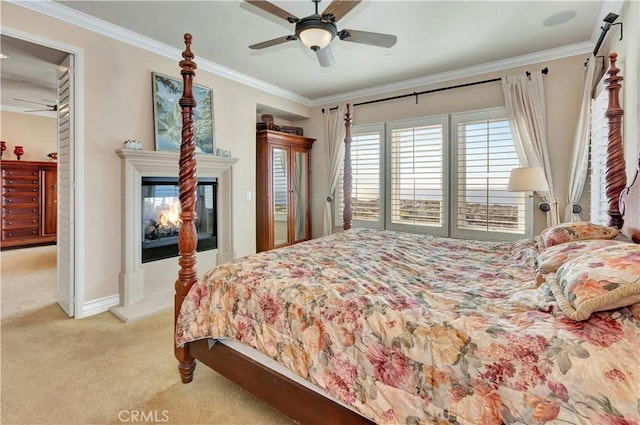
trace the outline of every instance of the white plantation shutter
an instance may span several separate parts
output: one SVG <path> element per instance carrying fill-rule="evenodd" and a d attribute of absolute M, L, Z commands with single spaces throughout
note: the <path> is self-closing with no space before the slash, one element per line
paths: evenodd
<path fill-rule="evenodd" d="M 352 157 L 353 177 L 352 200 L 354 227 L 371 227 L 455 237 L 494 240 L 513 240 L 532 236 L 532 203 L 524 193 L 506 191 L 511 169 L 521 166 L 517 155 L 504 107 L 479 111 L 452 114 L 452 131 L 449 130 L 449 115 L 390 122 L 369 126 L 358 126 L 353 128 Z M 336 223 L 342 224 L 343 200 L 341 171 L 336 208 Z"/>
<path fill-rule="evenodd" d="M 401 230 L 412 227 L 412 231 L 439 234 L 445 234 L 446 210 L 447 198 L 445 184 L 446 166 L 444 141 L 447 122 L 447 116 L 441 116 L 416 120 L 393 122 L 388 124 L 388 145 L 389 171 L 387 228 Z"/>
<path fill-rule="evenodd" d="M 608 224 L 609 218 L 608 213 L 608 201 L 606 195 L 606 182 L 605 178 L 608 138 L 608 120 L 605 115 L 608 105 L 608 91 L 604 90 L 592 101 L 591 114 L 592 125 L 591 132 L 592 132 L 590 152 L 590 221 L 599 224 Z"/>
<path fill-rule="evenodd" d="M 470 237 L 484 239 L 514 239 L 524 237 L 528 230 L 525 194 L 506 191 L 511 170 L 521 166 L 512 138 L 509 123 L 502 108 L 468 113 L 453 114 L 455 152 L 457 157 L 457 169 L 453 200 L 454 206 L 452 235 L 458 237 Z"/>
<path fill-rule="evenodd" d="M 287 165 L 286 163 L 287 159 L 286 154 L 280 154 L 285 151 L 279 149 L 273 149 L 273 181 L 274 205 L 277 212 L 286 213 L 287 209 L 288 182 L 287 181 Z"/>
<path fill-rule="evenodd" d="M 381 172 L 382 168 L 381 155 L 382 125 L 369 125 L 365 126 L 354 126 L 352 130 L 351 158 L 352 166 L 352 218 L 355 227 L 369 227 L 382 228 L 382 212 L 381 193 L 383 193 L 381 181 Z M 338 204 L 336 222 L 342 224 L 342 217 L 344 202 L 342 191 L 343 185 L 343 169 L 341 168 L 338 185 Z"/>

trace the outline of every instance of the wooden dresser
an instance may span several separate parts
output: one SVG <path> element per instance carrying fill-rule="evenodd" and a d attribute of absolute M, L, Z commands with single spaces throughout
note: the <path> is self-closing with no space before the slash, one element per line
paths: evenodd
<path fill-rule="evenodd" d="M 2 248 L 15 247 L 49 243 L 55 243 L 57 230 L 57 163 L 50 162 L 2 160 L 0 163 L 2 168 L 2 217 L 1 224 L 2 228 L 1 241 Z"/>

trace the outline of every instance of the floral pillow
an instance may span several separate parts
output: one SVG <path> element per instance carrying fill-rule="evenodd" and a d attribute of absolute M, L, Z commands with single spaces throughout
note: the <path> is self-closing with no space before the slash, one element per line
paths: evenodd
<path fill-rule="evenodd" d="M 540 236 L 545 247 L 549 247 L 568 242 L 578 240 L 605 239 L 614 239 L 619 233 L 616 228 L 611 227 L 588 222 L 571 222 L 569 223 L 564 223 L 554 226 L 548 228 L 543 231 Z"/>
<path fill-rule="evenodd" d="M 548 274 L 546 278 L 559 306 L 565 314 L 574 320 L 587 320 L 593 312 L 609 310 L 631 305 L 640 302 L 640 245 L 623 243 L 605 247 L 577 257 L 564 263 L 555 274 Z"/>
<path fill-rule="evenodd" d="M 618 244 L 625 242 L 614 240 L 581 240 L 564 243 L 550 247 L 538 252 L 537 261 L 537 267 L 536 272 L 544 274 L 549 273 L 555 273 L 559 267 L 566 262 L 579 256 L 601 248 Z"/>

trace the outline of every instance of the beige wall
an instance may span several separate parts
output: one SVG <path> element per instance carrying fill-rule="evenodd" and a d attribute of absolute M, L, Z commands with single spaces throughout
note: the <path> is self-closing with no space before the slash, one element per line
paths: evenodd
<path fill-rule="evenodd" d="M 154 138 L 151 75 L 153 71 L 179 77 L 178 57 L 170 59 L 28 10 L 10 3 L 1 2 L 1 17 L 3 26 L 82 49 L 84 57 L 84 134 L 77 135 L 77 143 L 82 145 L 84 155 L 79 158 L 82 169 L 84 193 L 77 194 L 83 206 L 85 221 L 79 229 L 80 237 L 84 238 L 85 252 L 84 302 L 118 294 L 118 275 L 121 269 L 121 163 L 114 151 L 128 138 L 143 141 L 144 149 L 154 150 Z M 233 228 L 234 248 L 240 256 L 255 252 L 255 196 L 250 202 L 246 198 L 247 191 L 255 192 L 255 138 L 256 104 L 267 105 L 298 116 L 308 116 L 308 107 L 211 74 L 198 69 L 195 83 L 213 88 L 216 147 L 231 150 L 234 157 L 239 159 L 233 170 Z M 166 267 L 163 273 L 158 271 L 157 276 L 167 276 L 166 284 L 173 286 L 177 270 L 175 263 L 162 262 L 158 267 Z M 207 43 L 195 34 L 192 49 L 197 59 L 199 43 Z"/>
<path fill-rule="evenodd" d="M 7 150 L 4 152 L 3 159 L 8 159 L 15 160 L 16 158 L 13 152 L 15 145 L 23 145 L 24 153 L 20 160 L 33 161 L 50 161 L 46 154 L 57 151 L 57 122 L 56 118 L 40 116 L 31 114 L 4 111 L 0 111 L 0 139 L 6 142 Z"/>
<path fill-rule="evenodd" d="M 578 112 L 582 73 L 587 54 L 511 69 L 506 71 L 490 73 L 431 86 L 418 87 L 374 97 L 378 98 L 428 90 L 434 88 L 482 80 L 529 71 L 538 72 L 545 67 L 549 67 L 549 73 L 544 78 L 547 109 L 548 139 L 550 158 L 555 192 L 560 201 L 560 212 L 564 211 L 568 189 L 568 178 L 573 135 Z M 420 96 L 417 106 L 414 97 L 375 104 L 356 107 L 354 111 L 353 124 L 357 125 L 466 111 L 504 106 L 504 99 L 499 81 L 480 85 L 434 93 Z M 325 164 L 326 146 L 323 136 L 314 145 L 312 158 L 313 176 L 313 236 L 322 234 L 323 213 L 322 208 L 327 189 L 327 173 Z M 309 134 L 324 135 L 321 108 L 336 106 L 333 104 L 320 106 L 312 109 L 310 122 L 308 126 Z M 546 225 L 545 214 L 536 209 L 534 231 L 538 234 Z M 373 99 L 374 98 L 350 99 L 351 104 Z"/>

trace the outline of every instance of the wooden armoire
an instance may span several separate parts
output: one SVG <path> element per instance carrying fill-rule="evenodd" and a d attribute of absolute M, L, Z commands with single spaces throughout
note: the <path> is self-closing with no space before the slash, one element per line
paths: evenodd
<path fill-rule="evenodd" d="M 57 162 L 2 160 L 0 164 L 2 168 L 2 197 L 1 244 L 2 248 L 24 246 L 49 243 L 55 243 L 57 236 Z"/>
<path fill-rule="evenodd" d="M 316 139 L 270 130 L 257 131 L 256 172 L 256 233 L 257 253 L 311 239 L 310 156 L 312 144 Z"/>

